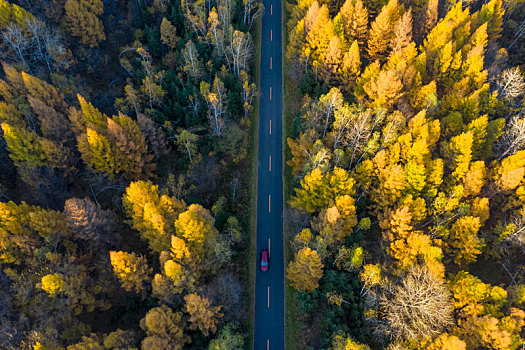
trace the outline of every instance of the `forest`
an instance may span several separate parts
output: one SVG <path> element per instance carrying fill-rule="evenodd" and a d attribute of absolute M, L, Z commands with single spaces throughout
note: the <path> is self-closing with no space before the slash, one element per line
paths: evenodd
<path fill-rule="evenodd" d="M 253 149 L 254 105 L 258 95 L 254 74 L 257 24 L 264 7 L 256 0 L 0 0 L 0 273 L 0 348 L 21 350 L 188 349 L 247 349 L 251 335 L 250 304 L 250 173 Z"/>
<path fill-rule="evenodd" d="M 478 349 L 525 349 L 525 127 L 525 3 L 520 0 L 455 1 L 443 0 L 288 0 L 286 7 L 285 119 L 288 126 L 287 180 L 290 185 L 285 218 L 290 258 L 285 272 L 291 289 L 288 343 L 297 349 L 328 349 L 332 350 L 401 349 L 455 350 Z"/>

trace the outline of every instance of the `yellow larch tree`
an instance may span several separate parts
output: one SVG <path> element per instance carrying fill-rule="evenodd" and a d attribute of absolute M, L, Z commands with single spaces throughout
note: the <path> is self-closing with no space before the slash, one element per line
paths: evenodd
<path fill-rule="evenodd" d="M 450 253 L 455 263 L 462 267 L 475 262 L 477 257 L 481 252 L 481 250 L 484 245 L 480 238 L 477 235 L 480 227 L 481 227 L 480 219 L 478 217 L 466 216 L 461 218 L 460 218 L 452 225 L 449 237 L 446 239 Z"/>
<path fill-rule="evenodd" d="M 467 174 L 472 158 L 472 146 L 474 138 L 472 131 L 462 133 L 459 135 L 451 138 L 446 148 L 447 156 L 449 159 L 449 163 L 452 170 L 450 177 L 451 184 L 455 184 L 463 179 L 463 177 Z"/>
<path fill-rule="evenodd" d="M 223 315 L 220 311 L 222 307 L 220 306 L 212 307 L 208 299 L 197 294 L 193 293 L 187 295 L 184 297 L 185 303 L 185 310 L 189 315 L 190 329 L 194 330 L 199 329 L 205 337 L 210 334 L 214 334 L 217 330 L 217 325 L 220 319 Z"/>
<path fill-rule="evenodd" d="M 361 62 L 359 48 L 357 40 L 354 40 L 351 45 L 349 49 L 343 56 L 341 64 L 341 89 L 348 95 L 352 92 L 353 88 L 360 73 L 361 67 Z"/>
<path fill-rule="evenodd" d="M 172 50 L 175 50 L 177 46 L 178 40 L 178 38 L 176 34 L 176 28 L 168 19 L 164 17 L 162 20 L 160 27 L 161 41 L 166 45 Z"/>
<path fill-rule="evenodd" d="M 319 285 L 318 281 L 323 275 L 323 268 L 324 266 L 318 253 L 308 247 L 306 247 L 299 250 L 296 255 L 294 260 L 289 265 L 287 269 L 287 277 L 290 283 L 295 289 L 310 292 L 316 289 Z"/>
<path fill-rule="evenodd" d="M 513 155 L 507 157 L 503 159 L 500 163 L 495 166 L 493 173 L 493 178 L 497 187 L 503 191 L 510 191 L 515 189 L 522 181 L 525 174 L 525 150 L 517 152 Z"/>
<path fill-rule="evenodd" d="M 349 44 L 356 40 L 360 47 L 364 47 L 366 40 L 368 21 L 368 11 L 361 0 L 346 0 L 341 7 L 338 14 L 334 19 L 334 23 L 337 27 L 341 26 L 341 33 L 339 34 L 344 40 L 346 44 Z"/>
<path fill-rule="evenodd" d="M 324 81 L 328 84 L 337 86 L 340 85 L 340 77 L 342 58 L 341 45 L 339 37 L 333 36 L 330 41 L 328 48 L 325 55 L 323 63 L 319 67 L 319 75 L 320 79 Z"/>
<path fill-rule="evenodd" d="M 150 182 L 138 181 L 136 182 L 131 182 L 127 188 L 122 200 L 126 214 L 130 219 L 131 226 L 139 231 L 143 239 L 147 240 L 152 250 L 158 252 L 170 250 L 171 237 L 175 232 L 174 223 L 180 213 L 184 211 L 186 207 L 184 201 L 178 200 L 165 194 L 160 194 L 157 186 Z"/>
<path fill-rule="evenodd" d="M 402 90 L 403 86 L 402 82 L 398 74 L 395 70 L 381 70 L 377 76 L 373 77 L 369 82 L 364 84 L 363 87 L 370 100 L 369 105 L 373 108 L 382 108 L 391 109 L 395 103 L 403 94 Z"/>
<path fill-rule="evenodd" d="M 293 207 L 313 213 L 323 208 L 335 205 L 337 197 L 348 195 L 352 196 L 355 191 L 354 187 L 355 181 L 346 170 L 336 167 L 333 171 L 323 174 L 319 168 L 314 169 L 301 180 L 301 188 L 295 189 L 295 195 L 290 199 L 290 203 Z"/>
<path fill-rule="evenodd" d="M 206 252 L 209 252 L 211 248 L 217 240 L 218 236 L 218 232 L 214 225 L 215 220 L 207 209 L 198 204 L 193 204 L 188 207 L 188 209 L 180 214 L 174 224 L 178 238 L 183 238 L 188 246 L 189 251 L 198 256 L 204 256 Z"/>
<path fill-rule="evenodd" d="M 396 259 L 396 266 L 402 270 L 406 270 L 411 267 L 416 266 L 420 263 L 424 264 L 425 266 L 437 276 L 444 277 L 445 268 L 441 261 L 442 261 L 443 255 L 442 249 L 433 244 L 433 240 L 428 236 L 419 231 L 412 231 L 403 238 L 393 241 L 390 245 L 389 253 Z"/>
<path fill-rule="evenodd" d="M 384 60 L 388 55 L 388 51 L 391 40 L 392 41 L 394 34 L 394 28 L 395 24 L 399 19 L 402 14 L 406 11 L 403 5 L 399 5 L 397 0 L 389 0 L 388 4 L 384 7 L 371 25 L 370 31 L 367 43 L 368 49 L 368 54 L 371 61 L 376 60 Z"/>
<path fill-rule="evenodd" d="M 128 291 L 133 291 L 145 297 L 151 281 L 152 270 L 148 265 L 145 257 L 136 255 L 135 253 L 129 253 L 121 251 L 110 251 L 110 261 L 114 272 L 124 289 Z"/>
<path fill-rule="evenodd" d="M 462 340 L 456 336 L 446 333 L 442 333 L 428 344 L 423 347 L 426 350 L 466 350 L 466 343 Z M 426 341 L 423 343 L 427 343 Z"/>
<path fill-rule="evenodd" d="M 47 159 L 40 137 L 35 133 L 24 128 L 19 128 L 3 122 L 0 126 L 3 132 L 3 137 L 7 145 L 7 150 L 9 151 L 9 155 L 15 164 L 20 164 L 24 162 L 28 162 L 37 165 L 45 165 L 47 160 Z"/>
<path fill-rule="evenodd" d="M 335 35 L 333 23 L 329 15 L 328 7 L 324 4 L 319 9 L 317 13 L 313 13 L 309 12 L 305 18 L 305 28 L 307 32 L 306 39 L 306 44 L 303 48 L 303 57 L 309 57 L 312 66 L 316 69 L 324 64 L 330 45 L 331 40 Z M 314 8 L 316 2 L 311 6 Z"/>
<path fill-rule="evenodd" d="M 66 18 L 66 22 L 71 33 L 74 37 L 79 37 L 81 42 L 92 47 L 96 47 L 102 41 L 106 39 L 103 24 L 99 17 L 103 12 L 103 2 L 100 0 L 68 0 L 65 4 Z"/>
<path fill-rule="evenodd" d="M 465 189 L 464 196 L 475 196 L 479 194 L 481 190 L 485 183 L 486 176 L 487 170 L 486 172 L 485 161 L 478 161 L 470 164 L 470 167 L 463 180 L 463 184 Z"/>
<path fill-rule="evenodd" d="M 63 291 L 63 284 L 64 286 L 63 276 L 59 274 L 55 273 L 56 274 L 48 274 L 43 276 L 41 280 L 41 286 L 42 290 L 43 290 L 51 296 L 54 296 L 59 292 Z"/>

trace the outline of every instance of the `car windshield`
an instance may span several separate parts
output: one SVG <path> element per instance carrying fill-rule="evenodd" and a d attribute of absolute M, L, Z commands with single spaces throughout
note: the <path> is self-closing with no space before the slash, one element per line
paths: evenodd
<path fill-rule="evenodd" d="M 268 265 L 268 262 L 266 261 L 262 261 L 261 265 L 262 264 L 264 266 Z"/>

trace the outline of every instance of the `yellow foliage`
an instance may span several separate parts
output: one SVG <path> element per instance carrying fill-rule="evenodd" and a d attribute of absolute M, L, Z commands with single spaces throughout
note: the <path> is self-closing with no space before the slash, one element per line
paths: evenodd
<path fill-rule="evenodd" d="M 394 104 L 403 94 L 402 89 L 403 85 L 396 71 L 392 70 L 385 71 L 381 70 L 378 75 L 374 77 L 367 83 L 362 86 L 371 101 L 370 106 L 374 108 L 385 108 L 390 109 Z"/>
<path fill-rule="evenodd" d="M 473 131 L 468 131 L 470 132 L 465 132 L 457 136 L 451 138 L 449 145 L 451 166 L 453 172 L 451 175 L 452 182 L 458 181 L 462 179 L 466 174 L 468 172 L 470 163 L 472 158 L 472 147 L 474 138 L 473 135 Z"/>
<path fill-rule="evenodd" d="M 138 256 L 134 253 L 129 253 L 121 251 L 110 251 L 110 260 L 114 273 L 118 278 L 123 288 L 129 291 L 134 291 L 137 293 L 141 293 L 144 297 L 148 284 L 151 280 L 152 269 L 148 267 L 146 259 L 142 256 Z"/>
<path fill-rule="evenodd" d="M 425 200 L 421 197 L 417 197 L 414 199 L 413 195 L 408 195 L 403 197 L 399 204 L 402 206 L 407 206 L 410 208 L 410 212 L 412 219 L 413 224 L 417 223 L 423 220 L 427 215 L 426 205 Z"/>
<path fill-rule="evenodd" d="M 160 27 L 161 41 L 171 49 L 174 50 L 176 49 L 178 38 L 176 34 L 176 28 L 168 19 L 164 17 L 162 20 Z"/>
<path fill-rule="evenodd" d="M 502 160 L 500 164 L 496 165 L 493 177 L 497 186 L 503 191 L 507 191 L 515 189 L 520 183 L 522 181 L 525 174 L 525 150 L 517 152 L 513 155 L 507 157 Z"/>
<path fill-rule="evenodd" d="M 449 281 L 448 285 L 453 297 L 452 303 L 455 309 L 461 310 L 462 314 L 473 314 L 486 313 L 490 312 L 496 315 L 500 315 L 500 309 L 506 301 L 507 297 L 506 291 L 499 287 L 495 287 L 488 284 L 484 283 L 478 278 L 465 271 L 460 271 Z"/>
<path fill-rule="evenodd" d="M 388 56 L 388 48 L 394 34 L 394 26 L 398 19 L 404 12 L 404 5 L 399 5 L 397 0 L 390 0 L 387 5 L 383 7 L 381 11 L 377 16 L 371 26 L 367 44 L 368 44 L 368 53 L 371 61 L 377 59 L 382 60 Z"/>
<path fill-rule="evenodd" d="M 360 280 L 366 284 L 366 285 L 371 286 L 379 284 L 381 281 L 381 268 L 379 264 L 367 264 L 363 266 L 363 270 L 360 274 Z"/>
<path fill-rule="evenodd" d="M 477 235 L 481 224 L 480 218 L 471 216 L 466 216 L 458 219 L 452 226 L 447 242 L 451 254 L 455 263 L 461 266 L 465 266 L 475 261 L 477 257 L 481 252 L 481 248 L 485 245 Z"/>
<path fill-rule="evenodd" d="M 486 170 L 484 161 L 478 161 L 470 164 L 470 167 L 463 180 L 464 188 L 465 189 L 464 196 L 474 196 L 478 195 L 484 185 L 486 176 Z"/>
<path fill-rule="evenodd" d="M 123 203 L 127 216 L 131 218 L 131 225 L 142 234 L 140 235 L 149 242 L 150 248 L 157 252 L 169 250 L 170 246 L 171 237 L 175 232 L 174 223 L 178 216 L 186 207 L 185 203 L 167 195 L 160 195 L 158 187 L 150 182 L 139 181 L 130 183 L 123 198 Z"/>
<path fill-rule="evenodd" d="M 430 189 L 437 189 L 439 185 L 443 182 L 444 166 L 443 160 L 441 158 L 437 158 L 437 159 L 432 160 L 431 164 L 429 164 L 428 169 L 427 182 L 429 186 Z"/>
<path fill-rule="evenodd" d="M 412 229 L 411 223 L 412 219 L 412 216 L 408 206 L 403 206 L 392 213 L 390 217 L 390 231 L 393 233 L 392 240 L 395 240 L 406 237 Z"/>
<path fill-rule="evenodd" d="M 350 176 L 348 172 L 343 169 L 336 167 L 333 171 L 323 174 L 319 168 L 314 169 L 301 180 L 301 188 L 295 188 L 296 195 L 291 198 L 290 203 L 293 207 L 307 211 L 312 213 L 324 208 L 335 205 L 338 197 L 344 197 L 345 195 L 352 196 L 355 192 L 354 188 L 355 180 Z M 350 207 L 344 210 L 352 210 Z M 349 200 L 344 200 L 349 204 Z"/>
<path fill-rule="evenodd" d="M 10 157 L 16 165 L 18 165 L 27 162 L 40 166 L 45 165 L 47 160 L 40 138 L 36 133 L 23 128 L 18 128 L 5 123 L 1 123 L 0 126 L 3 132 L 3 137 L 7 145 Z"/>
<path fill-rule="evenodd" d="M 26 20 L 34 19 L 33 15 L 27 12 L 22 8 L 16 4 L 12 4 L 4 0 L 0 0 L 0 28 L 5 29 L 11 24 L 16 23 L 19 27 L 24 28 L 26 27 Z"/>
<path fill-rule="evenodd" d="M 299 250 L 296 255 L 294 260 L 289 265 L 287 269 L 287 277 L 290 283 L 295 289 L 310 292 L 316 289 L 319 285 L 318 281 L 322 277 L 324 264 L 323 266 L 321 259 L 317 251 L 311 249 L 306 247 Z"/>
<path fill-rule="evenodd" d="M 180 238 L 175 236 L 171 236 L 171 253 L 174 259 L 181 260 L 186 258 L 190 258 L 191 254 L 184 240 Z"/>
<path fill-rule="evenodd" d="M 102 41 L 106 39 L 103 23 L 98 17 L 99 15 L 103 13 L 103 2 L 100 0 L 67 0 L 64 6 L 66 13 L 66 21 L 70 31 L 73 36 L 80 37 L 81 42 L 92 47 L 96 47 Z"/>
<path fill-rule="evenodd" d="M 177 236 L 184 239 L 190 251 L 195 253 L 199 256 L 209 250 L 211 245 L 215 242 L 218 236 L 218 232 L 214 225 L 215 220 L 207 209 L 198 204 L 191 204 L 186 211 L 180 214 L 174 225 L 177 233 Z"/>
<path fill-rule="evenodd" d="M 416 109 L 423 108 L 431 106 L 437 102 L 437 88 L 436 83 L 434 80 L 429 83 L 418 88 L 412 90 L 409 95 L 410 100 L 412 107 Z"/>
<path fill-rule="evenodd" d="M 41 286 L 42 290 L 43 290 L 51 296 L 53 296 L 57 293 L 63 291 L 64 283 L 62 275 L 58 274 L 48 274 L 44 276 L 43 276 L 41 280 Z"/>
<path fill-rule="evenodd" d="M 93 129 L 87 127 L 86 134 L 86 144 L 79 140 L 79 150 L 81 151 L 83 160 L 95 169 L 99 171 L 107 173 L 112 178 L 121 171 L 122 164 L 119 161 L 117 157 L 116 150 L 112 148 L 111 144 L 107 138 Z"/>
<path fill-rule="evenodd" d="M 424 347 L 425 350 L 466 350 L 466 343 L 457 337 L 453 335 L 449 335 L 448 333 L 443 333 L 433 340 L 431 343 Z"/>
<path fill-rule="evenodd" d="M 459 333 L 463 335 L 465 340 L 470 348 L 476 348 L 480 347 L 497 350 L 509 349 L 509 347 L 512 343 L 512 335 L 506 330 L 501 328 L 499 325 L 498 319 L 490 315 L 486 315 L 481 317 L 475 316 L 469 317 L 464 323 Z"/>
<path fill-rule="evenodd" d="M 410 267 L 416 265 L 419 261 L 420 258 L 428 268 L 438 276 L 444 276 L 444 267 L 441 262 L 443 255 L 441 248 L 434 246 L 430 237 L 418 231 L 413 231 L 403 238 L 393 241 L 390 245 L 390 254 L 397 260 L 397 264 L 400 269 L 405 270 Z"/>
<path fill-rule="evenodd" d="M 103 129 L 107 128 L 107 116 L 102 113 L 89 102 L 85 100 L 85 98 L 79 94 L 77 94 L 77 98 L 79 102 L 83 115 L 85 123 L 87 127 L 98 129 Z"/>
<path fill-rule="evenodd" d="M 166 276 L 172 280 L 176 285 L 180 284 L 181 280 L 183 279 L 183 275 L 182 266 L 176 262 L 172 260 L 167 260 L 164 264 L 164 269 Z"/>
<path fill-rule="evenodd" d="M 489 217 L 490 213 L 489 199 L 485 197 L 475 197 L 472 201 L 470 212 L 472 216 L 475 216 L 479 218 L 481 226 L 483 226 L 486 221 Z"/>
<path fill-rule="evenodd" d="M 198 329 L 202 332 L 204 336 L 215 333 L 217 329 L 218 319 L 224 315 L 220 312 L 221 306 L 211 307 L 209 300 L 194 293 L 193 294 L 189 294 L 184 297 L 185 303 L 185 310 L 189 315 L 190 329 Z"/>

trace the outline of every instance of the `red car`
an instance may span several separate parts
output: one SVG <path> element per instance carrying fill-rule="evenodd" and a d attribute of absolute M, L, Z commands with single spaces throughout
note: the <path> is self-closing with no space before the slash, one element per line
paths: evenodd
<path fill-rule="evenodd" d="M 269 267 L 268 254 L 268 250 L 264 249 L 262 249 L 261 254 L 261 261 L 260 265 L 261 271 L 268 271 Z"/>

